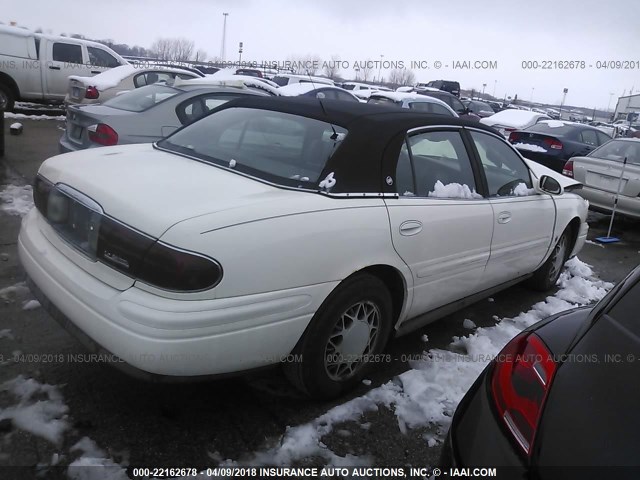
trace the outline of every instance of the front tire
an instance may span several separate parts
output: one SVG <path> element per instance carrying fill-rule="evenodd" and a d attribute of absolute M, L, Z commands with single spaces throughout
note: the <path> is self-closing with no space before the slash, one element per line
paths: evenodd
<path fill-rule="evenodd" d="M 13 112 L 15 104 L 15 100 L 13 92 L 8 86 L 4 84 L 0 84 L 0 111 Z"/>
<path fill-rule="evenodd" d="M 547 291 L 555 286 L 562 271 L 562 269 L 571 252 L 570 248 L 572 235 L 570 226 L 563 233 L 556 244 L 553 251 L 549 257 L 545 262 L 534 274 L 527 282 L 530 287 L 536 290 L 543 291 Z"/>
<path fill-rule="evenodd" d="M 374 364 L 371 360 L 373 356 L 381 353 L 386 345 L 391 330 L 392 316 L 392 302 L 390 293 L 382 281 L 373 275 L 362 273 L 345 280 L 325 301 L 316 313 L 292 353 L 295 361 L 285 363 L 284 367 L 285 373 L 294 386 L 311 397 L 325 399 L 334 398 L 355 387 Z"/>

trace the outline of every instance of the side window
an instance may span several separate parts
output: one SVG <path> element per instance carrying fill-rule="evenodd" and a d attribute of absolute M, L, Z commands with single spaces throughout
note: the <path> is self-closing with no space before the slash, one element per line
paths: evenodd
<path fill-rule="evenodd" d="M 465 106 L 463 105 L 461 101 L 454 97 L 448 97 L 450 98 L 450 102 L 448 102 L 453 109 L 455 111 L 459 114 L 463 114 L 465 110 Z"/>
<path fill-rule="evenodd" d="M 598 144 L 598 140 L 596 132 L 593 130 L 583 130 L 580 134 L 581 140 L 582 142 L 591 146 L 597 146 Z"/>
<path fill-rule="evenodd" d="M 53 60 L 62 62 L 79 64 L 83 64 L 82 49 L 80 45 L 64 43 L 57 43 L 57 42 L 53 44 Z"/>
<path fill-rule="evenodd" d="M 453 118 L 453 114 L 447 109 L 444 106 L 436 104 L 432 104 L 432 113 L 441 115 L 445 115 Z"/>
<path fill-rule="evenodd" d="M 344 92 L 339 91 L 335 91 L 335 93 L 337 97 L 338 100 L 347 101 L 357 102 L 359 100 L 354 99 L 353 96 L 350 95 Z"/>
<path fill-rule="evenodd" d="M 596 134 L 598 138 L 598 145 L 602 145 L 612 139 L 611 138 L 602 132 L 597 131 Z"/>
<path fill-rule="evenodd" d="M 172 84 L 175 77 L 175 73 L 152 71 L 141 73 L 134 77 L 134 84 L 136 88 L 157 83 L 158 82 L 164 81 L 170 84 Z"/>
<path fill-rule="evenodd" d="M 410 103 L 409 104 L 409 109 L 425 112 L 431 112 L 430 103 L 426 102 L 412 102 Z"/>
<path fill-rule="evenodd" d="M 90 64 L 96 66 L 100 67 L 115 68 L 121 64 L 110 54 L 102 49 L 88 46 L 87 49 L 88 51 Z"/>
<path fill-rule="evenodd" d="M 470 160 L 460 134 L 456 131 L 430 131 L 416 134 L 408 138 L 405 155 L 405 146 L 401 151 L 396 173 L 398 193 L 404 196 L 412 196 L 444 198 L 481 198 L 476 192 L 476 186 Z M 407 167 L 407 156 L 410 161 Z"/>
<path fill-rule="evenodd" d="M 207 95 L 201 95 L 190 99 L 180 104 L 176 108 L 176 113 L 181 123 L 184 125 L 191 123 L 200 118 L 215 108 L 237 97 L 236 95 L 220 94 L 211 94 Z"/>
<path fill-rule="evenodd" d="M 488 184 L 490 196 L 517 196 L 533 194 L 530 172 L 523 160 L 502 140 L 488 134 L 472 131 L 471 135 L 478 151 Z"/>

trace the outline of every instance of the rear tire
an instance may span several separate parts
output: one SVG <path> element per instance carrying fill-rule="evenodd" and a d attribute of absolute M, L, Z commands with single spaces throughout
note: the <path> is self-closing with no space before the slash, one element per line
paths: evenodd
<path fill-rule="evenodd" d="M 527 282 L 527 285 L 533 289 L 541 291 L 548 291 L 554 287 L 571 252 L 572 247 L 571 243 L 572 235 L 571 227 L 567 227 L 556 244 L 550 256 L 545 262 L 534 274 Z"/>
<path fill-rule="evenodd" d="M 4 84 L 0 84 L 0 111 L 5 110 L 3 111 L 12 112 L 15 105 L 15 99 L 14 94 L 11 88 Z"/>
<path fill-rule="evenodd" d="M 294 386 L 309 396 L 320 399 L 334 398 L 351 389 L 360 383 L 364 376 L 373 366 L 372 356 L 380 354 L 386 345 L 391 330 L 392 316 L 392 302 L 390 293 L 382 281 L 373 275 L 361 273 L 346 280 L 328 297 L 315 314 L 305 332 L 292 352 L 292 357 L 295 361 L 284 363 L 285 374 Z"/>

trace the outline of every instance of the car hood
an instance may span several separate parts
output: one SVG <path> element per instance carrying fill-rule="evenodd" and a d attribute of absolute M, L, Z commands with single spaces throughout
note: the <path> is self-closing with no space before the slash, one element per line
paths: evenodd
<path fill-rule="evenodd" d="M 581 185 L 581 182 L 577 181 L 574 179 L 563 175 L 552 170 L 547 167 L 527 158 L 523 158 L 535 176 L 539 179 L 544 175 L 549 176 L 557 180 L 564 189 L 572 186 Z"/>
<path fill-rule="evenodd" d="M 200 216 L 258 204 L 262 206 L 271 202 L 292 205 L 291 196 L 297 197 L 297 193 L 268 185 L 208 164 L 156 149 L 150 143 L 99 148 L 59 155 L 45 160 L 38 173 L 53 183 L 63 183 L 81 192 L 100 204 L 106 214 L 151 236 L 158 238 L 173 225 L 182 221 Z"/>

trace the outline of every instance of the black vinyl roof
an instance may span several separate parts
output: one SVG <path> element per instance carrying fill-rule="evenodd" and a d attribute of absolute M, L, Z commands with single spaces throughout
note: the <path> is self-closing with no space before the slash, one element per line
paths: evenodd
<path fill-rule="evenodd" d="M 474 121 L 441 115 L 437 115 L 391 106 L 304 97 L 269 97 L 248 96 L 232 100 L 213 110 L 213 112 L 235 107 L 269 110 L 312 118 L 348 129 L 348 134 L 342 144 L 330 159 L 321 175 L 321 179 L 333 171 L 337 182 L 331 193 L 377 193 L 391 190 L 382 180 L 388 175 L 395 177 L 395 168 L 385 173 L 388 168 L 383 168 L 384 159 L 387 158 L 387 164 L 396 162 L 407 130 L 425 126 L 468 126 L 495 134 L 495 129 Z"/>

